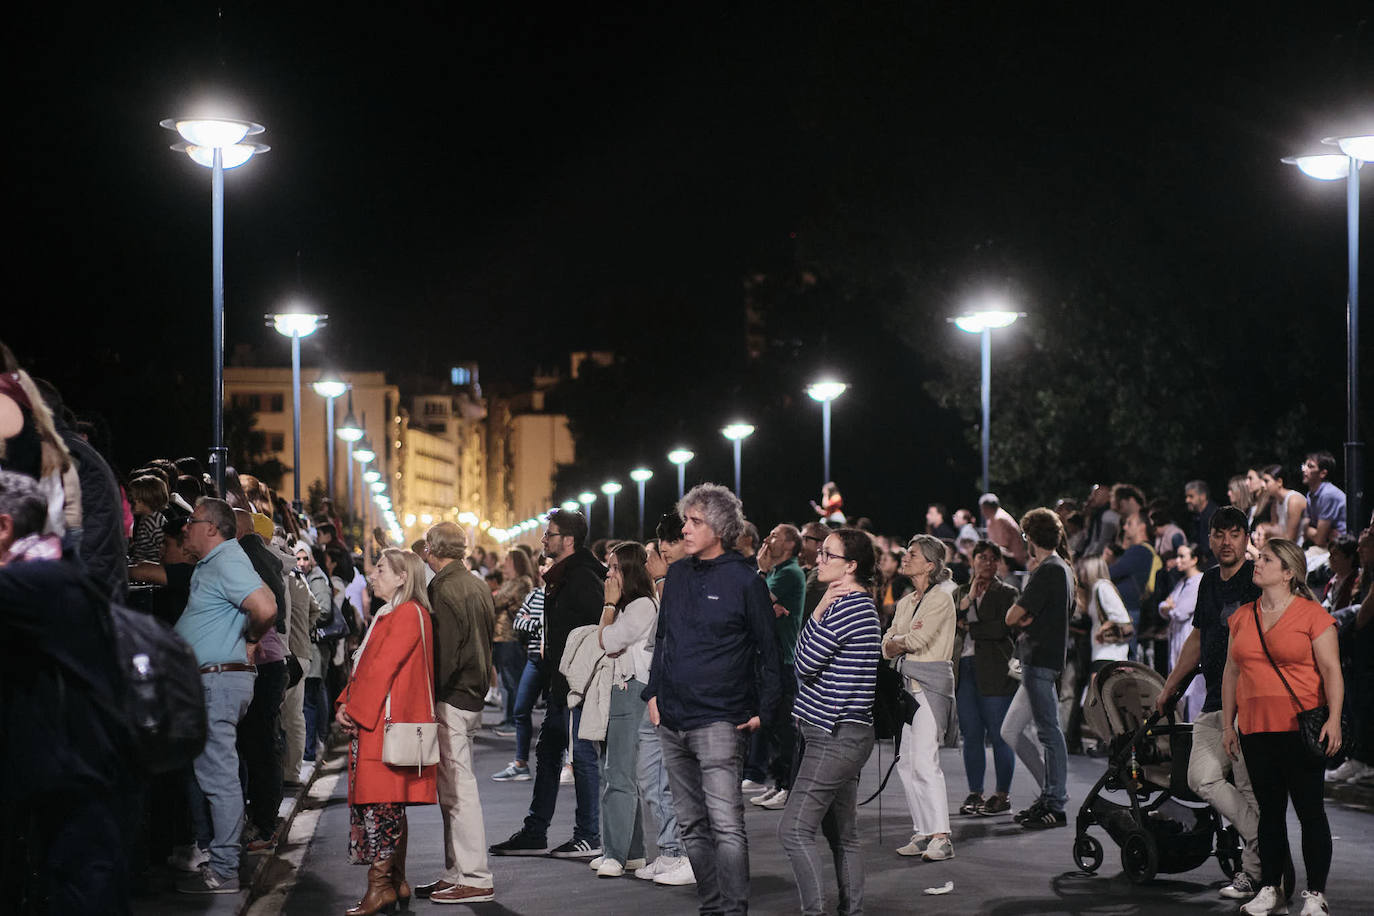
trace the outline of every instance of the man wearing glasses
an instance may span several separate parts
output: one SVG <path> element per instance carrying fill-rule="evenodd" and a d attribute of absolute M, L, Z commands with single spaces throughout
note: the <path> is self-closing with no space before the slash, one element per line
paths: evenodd
<path fill-rule="evenodd" d="M 812 521 L 801 528 L 801 543 L 798 560 L 806 575 L 806 586 L 803 610 L 803 619 L 814 611 L 827 587 L 818 581 L 817 552 L 830 531 L 818 521 Z"/>
<path fill-rule="evenodd" d="M 599 829 L 599 780 L 597 752 L 591 742 L 575 738 L 581 716 L 580 706 L 569 715 L 567 704 L 569 685 L 558 669 L 570 632 L 580 626 L 597 624 L 601 617 L 606 569 L 584 545 L 588 530 L 586 518 L 580 511 L 559 510 L 549 514 L 541 553 L 555 564 L 545 573 L 544 648 L 540 662 L 541 688 L 548 686 L 547 704 L 535 751 L 536 763 L 532 803 L 522 828 L 505 841 L 489 847 L 492 855 L 549 855 L 559 858 L 593 858 L 602 854 Z M 573 768 L 577 804 L 574 837 L 554 849 L 548 849 L 547 832 L 556 807 L 563 754 L 572 740 Z"/>

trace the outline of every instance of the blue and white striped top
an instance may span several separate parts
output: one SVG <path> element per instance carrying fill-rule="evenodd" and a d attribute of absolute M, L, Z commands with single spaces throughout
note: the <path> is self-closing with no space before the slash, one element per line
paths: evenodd
<path fill-rule="evenodd" d="M 530 634 L 526 652 L 537 658 L 542 657 L 543 641 L 543 623 L 545 588 L 541 586 L 529 592 L 513 619 L 512 629 Z"/>
<path fill-rule="evenodd" d="M 797 640 L 795 662 L 798 685 L 793 714 L 797 720 L 831 732 L 842 722 L 871 725 L 878 667 L 882 658 L 880 625 L 874 601 L 866 592 L 856 591 L 840 597 L 825 610 L 819 623 L 809 614 Z"/>

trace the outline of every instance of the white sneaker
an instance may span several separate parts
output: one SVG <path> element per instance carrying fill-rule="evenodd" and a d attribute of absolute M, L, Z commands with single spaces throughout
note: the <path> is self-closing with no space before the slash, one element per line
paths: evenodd
<path fill-rule="evenodd" d="M 686 855 L 678 858 L 670 868 L 666 868 L 653 878 L 655 884 L 670 886 L 685 886 L 695 884 L 696 880 L 690 861 Z"/>
<path fill-rule="evenodd" d="M 782 810 L 786 805 L 789 793 L 787 789 L 779 789 L 765 801 L 758 803 L 760 807 L 770 810 Z"/>
<path fill-rule="evenodd" d="M 751 779 L 744 779 L 741 783 L 741 790 L 747 792 L 755 792 L 767 788 L 764 783 L 757 782 Z"/>
<path fill-rule="evenodd" d="M 596 872 L 598 878 L 617 878 L 623 876 L 625 868 L 621 863 L 613 859 L 603 858 Z"/>
<path fill-rule="evenodd" d="M 562 769 L 559 780 L 560 785 L 572 785 L 575 781 L 573 770 L 571 764 L 566 764 Z"/>
<path fill-rule="evenodd" d="M 309 784 L 310 780 L 314 773 L 316 764 L 310 761 L 303 761 L 300 766 L 298 773 L 298 781 L 303 785 Z"/>
<path fill-rule="evenodd" d="M 1277 887 L 1271 886 L 1264 886 L 1252 900 L 1241 907 L 1241 912 L 1253 916 L 1283 916 L 1288 913 L 1287 903 Z"/>
<path fill-rule="evenodd" d="M 597 871 L 605 860 L 605 855 L 594 857 L 588 864 L 589 868 L 593 871 Z"/>
<path fill-rule="evenodd" d="M 635 877 L 646 880 L 651 880 L 659 874 L 677 864 L 678 857 L 661 855 L 652 862 L 636 869 L 634 873 Z"/>
<path fill-rule="evenodd" d="M 1349 785 L 1367 784 L 1374 780 L 1374 766 L 1370 766 L 1359 761 L 1351 759 L 1347 763 L 1342 765 L 1342 768 L 1349 764 L 1355 764 L 1355 768 L 1345 781 Z"/>
<path fill-rule="evenodd" d="M 623 866 L 624 870 L 637 870 L 646 866 L 646 860 L 641 857 L 637 858 L 632 858 L 625 862 Z M 608 860 L 603 854 L 594 858 L 588 863 L 591 870 L 596 871 Z"/>
<path fill-rule="evenodd" d="M 202 866 L 209 862 L 209 852 L 200 848 L 194 841 L 190 846 L 176 847 L 168 858 L 168 865 L 177 870 L 192 873 L 198 872 Z"/>
<path fill-rule="evenodd" d="M 1350 758 L 1336 768 L 1325 771 L 1325 780 L 1329 782 L 1344 782 L 1351 778 L 1355 773 L 1360 762 Z"/>
<path fill-rule="evenodd" d="M 919 856 L 923 854 L 931 841 L 931 837 L 913 834 L 908 844 L 895 850 L 899 855 L 908 856 Z"/>
<path fill-rule="evenodd" d="M 760 794 L 750 798 L 749 801 L 752 805 L 761 806 L 775 795 L 779 790 L 775 788 L 769 788 Z"/>
<path fill-rule="evenodd" d="M 1248 900 L 1254 896 L 1256 892 L 1255 883 L 1245 871 L 1241 870 L 1236 873 L 1231 883 L 1220 889 L 1220 895 L 1225 898 L 1239 900 Z"/>
<path fill-rule="evenodd" d="M 947 837 L 932 837 L 921 857 L 925 861 L 940 861 L 954 858 L 955 854 L 951 839 Z"/>
<path fill-rule="evenodd" d="M 1324 893 L 1305 891 L 1301 894 L 1305 902 L 1300 916 L 1327 916 L 1329 909 Z"/>

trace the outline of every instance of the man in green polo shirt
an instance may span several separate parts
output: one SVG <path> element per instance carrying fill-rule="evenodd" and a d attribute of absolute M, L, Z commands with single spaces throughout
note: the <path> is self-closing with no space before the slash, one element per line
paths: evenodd
<path fill-rule="evenodd" d="M 807 586 L 806 575 L 797 560 L 803 546 L 801 532 L 792 524 L 780 524 L 773 529 L 763 543 L 757 557 L 760 572 L 764 574 L 773 604 L 781 667 L 781 692 L 780 707 L 771 725 L 756 737 L 766 750 L 769 774 L 774 782 L 774 787 L 750 799 L 752 804 L 778 811 L 785 806 L 790 785 L 794 736 L 791 708 L 796 689 L 794 654 L 796 643 L 805 617 L 803 609 Z"/>

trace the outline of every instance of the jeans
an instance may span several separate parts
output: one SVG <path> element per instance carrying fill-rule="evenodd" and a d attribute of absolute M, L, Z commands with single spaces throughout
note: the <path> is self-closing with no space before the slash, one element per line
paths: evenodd
<path fill-rule="evenodd" d="M 303 758 L 307 761 L 315 761 L 319 743 L 325 740 L 329 732 L 330 714 L 330 707 L 326 694 L 323 678 L 310 677 L 305 679 L 305 691 L 303 707 L 306 734 Z"/>
<path fill-rule="evenodd" d="M 1244 842 L 1241 867 L 1252 878 L 1258 880 L 1261 872 L 1258 842 L 1259 814 L 1242 745 L 1242 754 L 1232 761 L 1222 747 L 1221 711 L 1201 713 L 1193 723 L 1193 740 L 1187 776 L 1190 789 L 1209 804 L 1235 827 Z M 1233 777 L 1234 785 L 1227 780 L 1228 773 Z"/>
<path fill-rule="evenodd" d="M 535 752 L 536 762 L 533 797 L 522 829 L 535 839 L 545 839 L 556 807 L 564 754 L 571 736 L 575 736 L 579 725 L 582 711 L 580 707 L 573 709 L 570 717 L 565 695 L 556 696 L 557 691 L 550 690 Z M 576 806 L 574 840 L 587 840 L 594 846 L 599 845 L 599 780 L 597 752 L 592 742 L 573 737 L 573 769 L 575 780 Z"/>
<path fill-rule="evenodd" d="M 684 847 L 696 877 L 701 915 L 733 916 L 748 913 L 749 881 L 749 856 L 740 783 L 748 734 L 725 722 L 715 722 L 694 730 L 680 731 L 661 726 L 658 730 L 664 761 L 667 768 Z"/>
<path fill-rule="evenodd" d="M 528 763 L 532 732 L 532 710 L 539 695 L 547 686 L 541 675 L 538 660 L 534 658 L 528 658 L 523 669 L 515 694 L 516 698 L 513 710 L 513 718 L 516 734 L 516 746 L 515 759 L 523 763 Z"/>
<path fill-rule="evenodd" d="M 237 744 L 245 775 L 244 787 L 249 805 L 249 818 L 261 836 L 271 836 L 275 831 L 278 812 L 283 796 L 281 710 L 287 678 L 286 663 L 282 661 L 258 665 L 251 703 L 239 726 Z"/>
<path fill-rule="evenodd" d="M 1278 887 L 1291 857 L 1287 832 L 1287 806 L 1290 798 L 1301 826 L 1302 846 L 1308 890 L 1325 893 L 1332 855 L 1332 837 L 1324 805 L 1324 766 L 1305 751 L 1299 731 L 1244 734 L 1240 740 L 1249 764 L 1249 773 L 1259 811 L 1258 842 L 1261 865 L 1261 885 Z"/>
<path fill-rule="evenodd" d="M 239 775 L 239 759 L 236 741 L 239 724 L 246 714 L 253 699 L 255 675 L 251 672 L 223 672 L 201 675 L 207 710 L 208 728 L 205 747 L 193 764 L 196 783 L 209 808 L 212 837 L 208 848 L 210 868 L 223 879 L 238 876 L 241 836 L 244 819 L 243 787 Z"/>
<path fill-rule="evenodd" d="M 507 642 L 492 642 L 493 663 L 496 668 L 504 697 L 504 710 L 502 724 L 507 725 L 513 723 L 519 682 L 526 663 L 524 646 L 514 640 Z"/>
<path fill-rule="evenodd" d="M 750 739 L 749 750 L 743 775 L 759 783 L 770 778 L 778 789 L 787 789 L 790 785 L 793 767 L 793 756 L 796 734 L 792 712 L 796 689 L 795 665 L 780 663 L 781 674 L 779 702 L 771 724 L 755 731 Z"/>
<path fill-rule="evenodd" d="M 638 749 L 638 731 L 646 710 L 646 702 L 639 697 L 646 685 L 632 678 L 623 686 L 613 686 L 611 690 L 607 733 L 602 756 L 600 809 L 602 846 L 605 857 L 624 864 L 631 859 L 642 858 L 644 854 L 642 814 L 635 772 Z"/>
<path fill-rule="evenodd" d="M 822 867 L 816 852 L 815 838 L 818 828 L 824 833 L 832 854 L 838 885 L 839 904 L 837 912 L 843 916 L 863 913 L 864 870 L 857 824 L 858 777 L 872 750 L 875 740 L 872 726 L 841 722 L 833 733 L 802 722 L 800 730 L 804 748 L 777 834 L 795 875 L 803 916 L 817 916 L 826 912 Z"/>
<path fill-rule="evenodd" d="M 676 858 L 682 856 L 682 850 L 673 798 L 663 757 L 657 729 L 648 718 L 647 707 L 639 725 L 638 776 L 640 797 L 653 816 L 658 827 L 656 844 L 660 855 Z"/>
<path fill-rule="evenodd" d="M 1001 734 L 1001 727 L 1012 699 L 1012 695 L 984 697 L 978 690 L 973 656 L 961 658 L 956 700 L 960 730 L 963 736 L 963 760 L 969 792 L 982 794 L 986 764 L 985 738 L 991 739 L 996 779 L 996 791 L 1003 794 L 1009 791 L 1015 767 L 1015 752 Z"/>
<path fill-rule="evenodd" d="M 1002 739 L 1015 748 L 1016 754 L 1041 786 L 1041 799 L 1051 810 L 1063 812 L 1067 803 L 1067 746 L 1059 721 L 1055 669 L 1024 664 L 1022 683 L 1015 693 L 1002 725 L 1001 733 Z M 1033 720 L 1040 746 L 1027 735 L 1027 727 Z"/>

